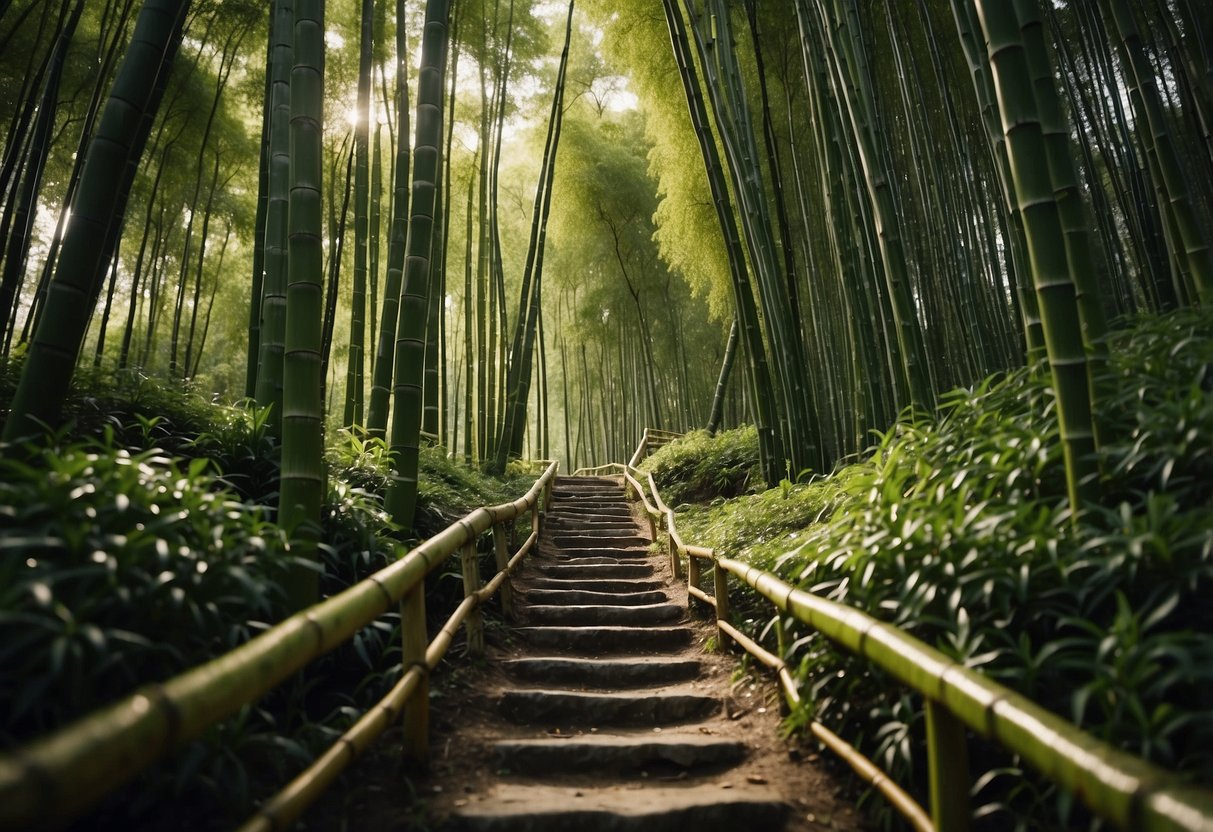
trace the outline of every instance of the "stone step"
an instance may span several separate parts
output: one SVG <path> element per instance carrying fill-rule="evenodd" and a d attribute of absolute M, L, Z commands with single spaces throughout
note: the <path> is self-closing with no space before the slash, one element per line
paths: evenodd
<path fill-rule="evenodd" d="M 538 576 L 529 581 L 529 588 L 551 590 L 572 590 L 624 594 L 657 591 L 665 588 L 665 582 L 656 578 L 642 579 L 573 579 Z"/>
<path fill-rule="evenodd" d="M 685 612 L 681 606 L 669 602 L 638 606 L 616 605 L 530 605 L 527 609 L 528 620 L 535 625 L 546 624 L 568 626 L 640 626 L 667 623 L 679 620 Z"/>
<path fill-rule="evenodd" d="M 502 784 L 481 795 L 475 795 L 450 818 L 451 828 L 468 832 L 499 832 L 523 830 L 530 832 L 659 832 L 736 832 L 740 830 L 781 830 L 790 809 L 773 788 L 763 786 L 723 789 L 714 783 L 687 787 L 647 787 L 635 782 L 600 788 Z"/>
<path fill-rule="evenodd" d="M 514 632 L 531 645 L 545 649 L 567 651 L 586 656 L 628 653 L 649 653 L 681 648 L 690 644 L 694 634 L 689 627 L 563 626 L 529 626 L 515 628 Z"/>
<path fill-rule="evenodd" d="M 630 509 L 625 506 L 621 506 L 617 509 L 599 506 L 591 508 L 570 507 L 552 511 L 547 516 L 548 520 L 560 523 L 576 523 L 584 520 L 594 523 L 600 523 L 608 521 L 624 524 L 629 524 L 628 528 L 634 533 L 637 526 Z"/>
<path fill-rule="evenodd" d="M 557 534 L 581 535 L 590 534 L 637 534 L 637 527 L 634 519 L 629 516 L 600 517 L 595 515 L 583 515 L 579 517 L 570 517 L 553 514 L 548 517 L 547 531 Z"/>
<path fill-rule="evenodd" d="M 648 732 L 637 735 L 583 735 L 572 738 L 506 740 L 495 743 L 492 748 L 499 766 L 513 773 L 549 775 L 554 772 L 592 771 L 601 773 L 652 768 L 664 771 L 674 768 L 684 770 L 737 763 L 745 757 L 745 746 L 741 742 L 698 735 L 656 737 Z"/>
<path fill-rule="evenodd" d="M 720 710 L 721 704 L 718 698 L 686 690 L 664 690 L 657 692 L 590 692 L 541 689 L 537 690 L 507 690 L 497 699 L 497 711 L 513 723 L 553 727 L 659 726 L 705 719 Z"/>
<path fill-rule="evenodd" d="M 536 563 L 587 565 L 635 565 L 650 564 L 651 555 L 646 551 L 642 553 L 638 550 L 622 550 L 622 556 L 611 554 L 597 554 L 598 550 L 592 550 L 596 554 L 589 554 L 589 550 L 584 550 L 588 553 L 569 556 L 567 552 L 561 552 L 546 561 L 536 561 Z M 612 550 L 603 550 L 608 553 Z"/>
<path fill-rule="evenodd" d="M 592 548 L 563 549 L 559 551 L 558 560 L 578 560 L 585 557 L 608 556 L 618 558 L 645 559 L 653 556 L 647 547 L 643 548 L 627 548 L 613 549 L 609 547 L 600 546 Z"/>
<path fill-rule="evenodd" d="M 538 563 L 535 568 L 546 577 L 572 579 L 590 579 L 601 578 L 612 579 L 645 578 L 653 575 L 653 566 L 647 563 L 629 564 L 594 564 L 580 565 L 573 563 Z"/>
<path fill-rule="evenodd" d="M 544 605 L 567 604 L 571 605 L 590 604 L 607 604 L 636 606 L 661 603 L 669 600 L 667 593 L 658 590 L 646 592 L 624 593 L 599 592 L 585 590 L 531 589 L 525 592 L 525 598 L 528 603 Z"/>
<path fill-rule="evenodd" d="M 606 483 L 602 484 L 559 484 L 553 492 L 554 496 L 583 495 L 595 495 L 616 496 L 625 494 L 625 489 L 620 483 Z"/>
<path fill-rule="evenodd" d="M 552 539 L 557 546 L 570 550 L 608 548 L 616 549 L 640 547 L 647 547 L 650 542 L 647 538 L 640 536 L 634 532 L 629 534 L 607 532 L 575 535 L 560 533 L 553 534 Z"/>
<path fill-rule="evenodd" d="M 566 474 L 556 476 L 555 485 L 558 487 L 564 484 L 605 484 L 620 485 L 620 475 L 595 475 L 577 476 Z"/>
<path fill-rule="evenodd" d="M 594 516 L 615 518 L 620 517 L 631 517 L 631 508 L 625 500 L 618 500 L 606 501 L 582 499 L 571 499 L 567 500 L 554 500 L 551 513 L 572 517 Z"/>
<path fill-rule="evenodd" d="M 574 502 L 578 501 L 627 502 L 627 492 L 619 487 L 614 490 L 602 489 L 557 489 L 556 494 L 552 495 L 553 500 L 559 501 Z"/>
<path fill-rule="evenodd" d="M 642 658 L 588 659 L 572 657 L 545 656 L 505 660 L 501 666 L 510 677 L 523 681 L 582 688 L 597 687 L 612 689 L 661 686 L 691 680 L 697 676 L 701 668 L 700 660 L 692 658 Z"/>

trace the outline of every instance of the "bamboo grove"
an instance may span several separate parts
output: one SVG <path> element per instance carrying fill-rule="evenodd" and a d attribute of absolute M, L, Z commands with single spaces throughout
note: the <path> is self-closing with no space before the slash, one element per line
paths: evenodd
<path fill-rule="evenodd" d="M 102 0 L 14 0 L 0 4 L 0 247 L 0 332 L 4 353 L 25 361 L 5 440 L 55 425 L 75 366 L 87 364 L 155 374 L 266 408 L 282 447 L 281 517 L 305 555 L 324 487 L 323 431 L 345 429 L 389 443 L 397 470 L 387 507 L 403 527 L 412 521 L 419 446 L 435 441 L 464 461 L 502 471 L 513 457 L 562 457 L 567 467 L 623 458 L 645 425 L 678 430 L 751 421 L 758 426 L 767 481 L 830 469 L 908 408 L 931 409 L 941 393 L 1027 362 L 1052 379 L 1072 504 L 1097 496 L 1100 390 L 1095 382 L 1108 328 L 1133 313 L 1211 302 L 1213 163 L 1213 9 L 1195 0 L 910 0 L 591 0 L 546 5 L 526 0 Z M 316 591 L 306 570 L 297 575 L 300 599 Z"/>

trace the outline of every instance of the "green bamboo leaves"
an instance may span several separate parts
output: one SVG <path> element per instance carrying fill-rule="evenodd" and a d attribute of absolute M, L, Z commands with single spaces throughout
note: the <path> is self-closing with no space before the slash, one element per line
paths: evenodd
<path fill-rule="evenodd" d="M 321 345 L 323 303 L 322 174 L 323 168 L 324 0 L 296 0 L 294 15 L 294 63 L 290 80 L 290 172 L 288 270 L 283 371 L 282 448 L 279 523 L 290 537 L 297 558 L 313 558 L 326 480 L 323 441 L 324 402 Z M 286 589 L 293 608 L 302 608 L 318 600 L 318 572 L 301 562 L 293 569 Z"/>
<path fill-rule="evenodd" d="M 57 421 L 112 252 L 105 244 L 113 224 L 119 222 L 125 194 L 129 192 L 180 42 L 190 0 L 146 0 L 137 19 L 134 37 L 122 62 L 88 154 L 70 224 L 46 302 L 46 308 L 30 348 L 29 356 L 13 401 L 3 437 L 10 442 L 41 430 L 41 425 Z"/>

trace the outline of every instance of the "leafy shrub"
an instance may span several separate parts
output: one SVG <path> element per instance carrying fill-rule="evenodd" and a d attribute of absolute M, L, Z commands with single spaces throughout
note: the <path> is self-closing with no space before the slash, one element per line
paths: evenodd
<path fill-rule="evenodd" d="M 821 498 L 834 508 L 823 521 L 782 539 L 789 550 L 772 564 L 784 577 L 816 593 L 866 610 L 1032 698 L 1113 744 L 1206 782 L 1213 778 L 1213 725 L 1206 698 L 1213 676 L 1213 531 L 1210 497 L 1213 480 L 1213 322 L 1208 311 L 1187 311 L 1141 321 L 1115 337 L 1102 385 L 1102 504 L 1086 506 L 1074 523 L 1067 505 L 1057 424 L 1047 378 L 1022 370 L 946 396 L 936 418 L 899 423 L 886 433 L 864 461 L 831 477 L 839 491 Z M 854 741 L 903 783 L 925 783 L 921 703 L 876 671 L 817 636 L 791 628 L 791 654 L 813 715 Z M 974 773 L 991 772 L 978 781 L 978 801 L 990 827 L 1045 828 L 1059 812 L 1053 789 L 1034 778 L 1011 777 L 1017 764 L 984 745 L 975 748 Z M 799 501 L 776 489 L 733 510 L 686 516 L 701 529 L 720 522 L 722 540 L 735 547 L 747 534 L 779 532 L 778 522 L 762 526 L 774 505 Z M 749 557 L 765 566 L 772 552 L 751 538 Z M 1069 798 L 1060 798 L 1064 825 Z"/>
<path fill-rule="evenodd" d="M 280 475 L 280 445 L 269 429 L 269 408 L 250 408 L 212 405 L 204 429 L 182 444 L 181 453 L 187 457 L 210 459 L 220 474 L 219 483 L 236 491 L 244 500 L 275 508 L 278 501 L 277 485 Z"/>
<path fill-rule="evenodd" d="M 238 644 L 284 612 L 278 586 L 285 560 L 282 538 L 263 510 L 237 501 L 231 493 L 215 487 L 204 459 L 181 463 L 154 449 L 137 453 L 114 447 L 115 435 L 107 430 L 101 442 L 56 443 L 18 455 L 10 448 L 0 449 L 0 676 L 10 682 L 0 687 L 1 728 L 4 746 L 59 725 L 123 693 L 139 682 L 166 677 Z"/>
<path fill-rule="evenodd" d="M 752 426 L 744 427 L 710 436 L 705 430 L 692 432 L 657 450 L 640 465 L 641 470 L 651 472 L 666 502 L 672 506 L 684 503 L 703 502 L 719 497 L 734 497 L 751 488 L 762 488 L 764 484 L 760 470 L 757 430 Z"/>

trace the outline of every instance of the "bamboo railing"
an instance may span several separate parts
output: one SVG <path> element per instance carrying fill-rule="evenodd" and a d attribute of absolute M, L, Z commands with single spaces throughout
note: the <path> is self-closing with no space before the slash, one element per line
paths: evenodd
<path fill-rule="evenodd" d="M 474 655 L 484 653 L 484 636 L 479 607 L 500 589 L 505 615 L 512 615 L 513 600 L 506 580 L 537 542 L 558 466 L 551 462 L 525 495 L 510 503 L 477 509 L 402 556 L 400 560 L 337 595 L 296 614 L 238 648 L 162 683 L 146 686 L 123 699 L 22 748 L 0 756 L 0 830 L 30 830 L 62 827 L 161 757 L 258 698 L 317 657 L 336 648 L 399 603 L 403 646 L 401 679 L 389 693 L 290 784 L 263 805 L 241 830 L 280 830 L 293 821 L 384 730 L 403 713 L 405 758 L 420 763 L 428 757 L 428 676 L 448 650 L 459 627 L 465 626 L 468 649 Z M 427 641 L 423 578 L 459 552 L 466 597 L 432 641 Z M 479 538 L 491 529 L 497 572 L 487 585 L 481 586 L 476 549 Z M 531 534 L 514 553 L 509 550 L 512 524 L 530 510 Z"/>
<path fill-rule="evenodd" d="M 684 557 L 688 595 L 714 609 L 719 643 L 734 642 L 777 673 L 785 699 L 793 708 L 801 702 L 797 685 L 782 657 L 769 652 L 731 624 L 729 612 L 729 575 L 771 602 L 777 609 L 814 628 L 847 651 L 864 657 L 925 698 L 930 807 L 929 816 L 911 797 L 857 751 L 816 721 L 809 730 L 878 790 L 900 811 L 914 829 L 959 832 L 970 827 L 971 811 L 968 798 L 971 783 L 966 744 L 966 730 L 994 741 L 1079 798 L 1093 813 L 1121 829 L 1148 832 L 1213 832 L 1213 789 L 1187 783 L 1177 775 L 1105 743 L 1021 695 L 960 664 L 925 643 L 857 609 L 799 590 L 771 574 L 706 548 L 685 543 L 677 531 L 675 514 L 662 500 L 650 473 L 644 476 L 648 494 L 635 467 L 648 445 L 644 438 L 629 464 L 613 466 L 624 475 L 629 491 L 642 501 L 652 529 L 665 531 L 674 576 L 682 578 Z M 704 562 L 712 567 L 711 593 L 703 588 Z"/>

